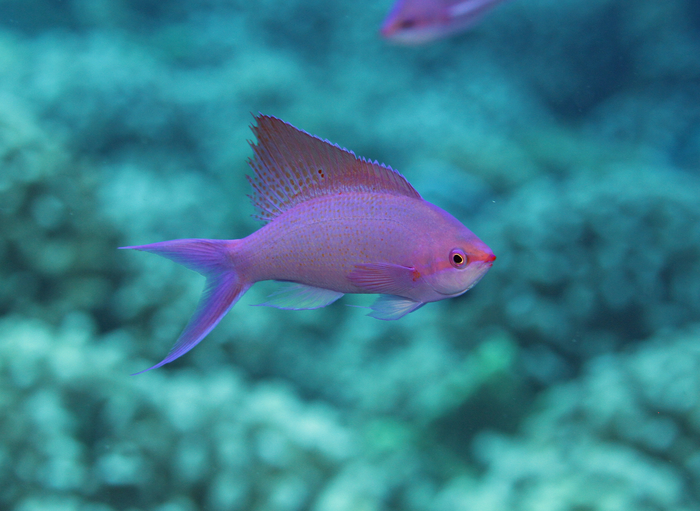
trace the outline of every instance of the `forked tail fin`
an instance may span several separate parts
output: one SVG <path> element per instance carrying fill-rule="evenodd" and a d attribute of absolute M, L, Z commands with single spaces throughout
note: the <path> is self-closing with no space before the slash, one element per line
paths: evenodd
<path fill-rule="evenodd" d="M 206 280 L 205 287 L 195 312 L 189 322 L 168 354 L 161 362 L 149 368 L 133 374 L 139 374 L 162 366 L 180 357 L 201 342 L 252 284 L 243 280 L 236 271 L 230 258 L 231 248 L 235 241 L 200 239 L 179 239 L 138 246 L 119 247 L 123 249 L 132 249 L 154 253 L 172 260 L 205 276 Z"/>

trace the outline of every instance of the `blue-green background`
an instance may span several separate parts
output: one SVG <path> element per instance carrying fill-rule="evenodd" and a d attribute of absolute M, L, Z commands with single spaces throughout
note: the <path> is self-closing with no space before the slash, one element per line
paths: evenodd
<path fill-rule="evenodd" d="M 471 32 L 414 49 L 392 46 L 377 35 L 391 1 L 235 0 L 0 0 L 0 509 L 27 510 L 491 511 L 655 511 L 700 509 L 700 154 L 700 4 L 695 0 L 516 0 L 504 3 Z M 484 280 L 462 298 L 429 305 L 397 322 L 380 322 L 343 303 L 366 305 L 370 297 L 351 297 L 322 310 L 297 312 L 251 307 L 276 287 L 267 283 L 255 286 L 201 345 L 173 364 L 140 376 L 128 376 L 161 360 L 194 310 L 203 278 L 153 254 L 116 251 L 117 246 L 191 237 L 240 238 L 256 229 L 246 183 L 250 113 L 267 113 L 400 170 L 425 197 L 449 210 L 492 247 L 498 258 Z"/>

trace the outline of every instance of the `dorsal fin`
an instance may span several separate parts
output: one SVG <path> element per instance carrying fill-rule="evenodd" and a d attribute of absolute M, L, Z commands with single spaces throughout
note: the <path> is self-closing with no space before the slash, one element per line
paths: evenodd
<path fill-rule="evenodd" d="M 315 197 L 348 192 L 380 192 L 420 199 L 420 195 L 403 176 L 384 164 L 368 161 L 337 145 L 309 134 L 275 117 L 260 115 L 255 117 L 258 125 L 251 128 L 257 140 L 257 144 L 250 143 L 255 156 L 247 161 L 256 175 L 247 177 L 254 190 L 251 200 L 257 211 L 256 217 L 264 222 L 269 222 L 283 212 L 300 203 Z"/>

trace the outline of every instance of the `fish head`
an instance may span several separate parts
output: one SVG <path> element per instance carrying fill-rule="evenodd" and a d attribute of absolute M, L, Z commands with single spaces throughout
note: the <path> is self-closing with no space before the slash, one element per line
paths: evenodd
<path fill-rule="evenodd" d="M 444 31 L 444 27 L 450 23 L 449 13 L 439 3 L 425 0 L 398 0 L 385 19 L 380 30 L 383 37 L 397 43 L 411 45 L 424 43 L 441 37 Z"/>
<path fill-rule="evenodd" d="M 439 300 L 461 295 L 473 287 L 486 273 L 491 267 L 496 257 L 490 248 L 473 233 L 453 217 L 444 211 L 440 211 L 444 225 L 438 229 L 434 229 L 431 237 L 429 261 L 424 270 L 424 279 L 436 294 L 435 298 Z"/>
<path fill-rule="evenodd" d="M 450 244 L 443 244 L 438 250 L 429 270 L 425 276 L 425 280 L 440 297 L 445 298 L 459 296 L 473 287 L 486 273 L 491 267 L 496 257 L 487 245 L 470 232 L 473 238 L 457 240 Z"/>

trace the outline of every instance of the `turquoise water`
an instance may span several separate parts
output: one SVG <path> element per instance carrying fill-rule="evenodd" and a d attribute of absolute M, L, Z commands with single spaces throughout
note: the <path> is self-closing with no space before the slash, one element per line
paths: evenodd
<path fill-rule="evenodd" d="M 0 509 L 34 510 L 497 511 L 642 511 L 700 509 L 700 8 L 695 0 L 516 0 L 502 4 L 473 31 L 420 47 L 392 46 L 377 35 L 391 2 L 296 0 L 169 2 L 126 0 L 7 0 L 0 2 Z M 347 297 L 326 309 L 294 312 L 252 306 L 277 288 L 273 283 L 256 284 L 201 345 L 165 368 L 134 377 L 128 375 L 161 361 L 189 318 L 203 286 L 202 277 L 154 255 L 117 251 L 115 247 L 178 238 L 240 238 L 259 228 L 246 195 L 251 113 L 267 113 L 399 170 L 426 198 L 452 212 L 492 248 L 498 258 L 485 278 L 463 297 L 428 305 L 394 323 L 365 317 L 368 297 Z"/>

